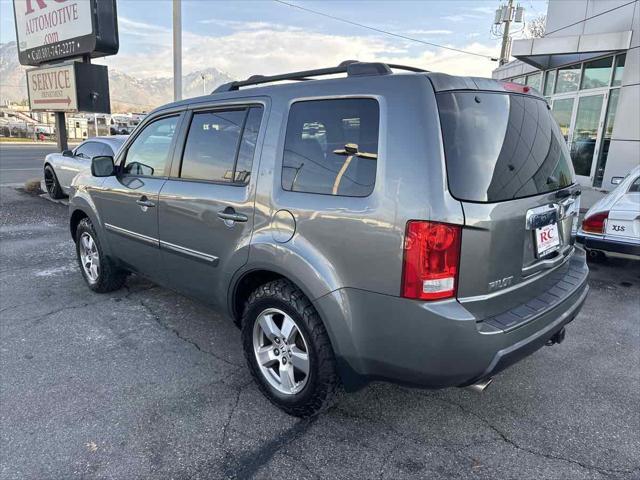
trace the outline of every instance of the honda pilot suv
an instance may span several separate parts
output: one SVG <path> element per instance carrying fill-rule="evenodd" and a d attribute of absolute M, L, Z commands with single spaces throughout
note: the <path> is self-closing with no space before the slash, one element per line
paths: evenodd
<path fill-rule="evenodd" d="M 407 67 L 377 63 L 345 62 L 337 67 L 267 77 L 259 76 L 221 86 L 210 95 L 173 103 L 156 109 L 143 120 L 114 157 L 94 157 L 91 170 L 74 178 L 70 203 L 70 226 L 82 275 L 92 291 L 107 292 L 120 288 L 131 271 L 223 310 L 238 324 L 249 370 L 267 399 L 293 416 L 310 416 L 327 408 L 340 390 L 353 391 L 376 379 L 429 388 L 468 386 L 481 391 L 497 373 L 547 344 L 559 343 L 565 336 L 565 327 L 578 313 L 588 292 L 585 253 L 574 245 L 580 199 L 567 147 L 545 100 L 529 87 L 487 79 L 450 76 Z"/>

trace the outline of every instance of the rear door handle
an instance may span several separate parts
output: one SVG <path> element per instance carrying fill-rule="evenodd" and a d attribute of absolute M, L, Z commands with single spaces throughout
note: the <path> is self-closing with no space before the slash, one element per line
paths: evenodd
<path fill-rule="evenodd" d="M 226 207 L 223 211 L 219 211 L 217 215 L 221 219 L 226 221 L 237 222 L 247 222 L 249 218 L 245 215 L 240 213 L 236 213 L 234 209 L 230 207 Z"/>
<path fill-rule="evenodd" d="M 140 206 L 144 208 L 146 207 L 147 208 L 154 207 L 156 206 L 154 202 L 150 201 L 146 196 L 142 196 L 140 199 L 136 200 L 136 203 Z"/>

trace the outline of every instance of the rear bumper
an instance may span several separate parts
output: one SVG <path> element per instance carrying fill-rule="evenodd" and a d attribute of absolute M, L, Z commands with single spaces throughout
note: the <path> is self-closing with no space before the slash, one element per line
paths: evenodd
<path fill-rule="evenodd" d="M 626 255 L 640 256 L 640 244 L 631 240 L 630 241 L 618 240 L 613 240 L 602 235 L 592 235 L 584 233 L 580 231 L 576 237 L 577 241 L 588 249 L 616 253 Z"/>
<path fill-rule="evenodd" d="M 539 349 L 556 333 L 575 318 L 584 303 L 588 292 L 586 263 L 583 254 L 580 258 L 582 265 L 580 277 L 557 303 L 531 316 L 527 321 L 512 329 L 501 329 L 490 323 L 475 317 L 456 300 L 429 303 L 388 296 L 354 289 L 341 289 L 314 302 L 326 324 L 334 346 L 342 379 L 347 390 L 354 390 L 371 380 L 381 380 L 429 388 L 464 386 L 494 375 Z"/>
<path fill-rule="evenodd" d="M 579 294 L 569 306 L 556 320 L 551 322 L 544 328 L 510 346 L 498 351 L 485 371 L 477 377 L 466 383 L 471 384 L 486 378 L 493 376 L 543 347 L 547 342 L 552 337 L 575 318 L 581 309 L 586 299 L 589 289 L 588 285 L 585 284 Z"/>

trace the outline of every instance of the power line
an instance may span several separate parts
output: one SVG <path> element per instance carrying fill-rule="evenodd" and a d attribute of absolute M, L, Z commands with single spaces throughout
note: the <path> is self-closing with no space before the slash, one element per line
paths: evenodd
<path fill-rule="evenodd" d="M 461 53 L 475 56 L 485 58 L 492 61 L 497 61 L 497 58 L 491 56 L 456 48 L 425 41 L 404 35 L 380 29 L 332 15 L 305 7 L 287 2 L 283 0 L 273 0 L 274 2 L 328 18 L 355 26 L 363 28 L 395 37 L 414 42 Z"/>
<path fill-rule="evenodd" d="M 545 32 L 545 36 L 551 34 L 587 21 L 588 20 L 601 16 L 616 10 L 627 6 L 637 2 L 637 0 L 634 0 L 610 9 L 591 16 L 570 24 L 566 25 L 555 30 L 549 32 Z M 277 1 L 279 0 L 274 0 Z"/>

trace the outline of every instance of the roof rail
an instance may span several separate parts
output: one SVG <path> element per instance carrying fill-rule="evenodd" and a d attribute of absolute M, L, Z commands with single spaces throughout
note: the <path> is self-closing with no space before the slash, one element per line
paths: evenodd
<path fill-rule="evenodd" d="M 381 75 L 391 74 L 393 69 L 425 73 L 429 71 L 415 67 L 393 64 L 388 64 L 376 62 L 361 62 L 353 60 L 342 61 L 337 67 L 331 67 L 319 69 L 294 72 L 270 76 L 254 75 L 245 80 L 229 82 L 221 85 L 215 89 L 212 93 L 218 93 L 238 90 L 243 87 L 268 83 L 287 80 L 306 81 L 311 79 L 307 77 L 330 75 L 342 73 L 346 73 L 350 77 L 358 76 Z"/>

